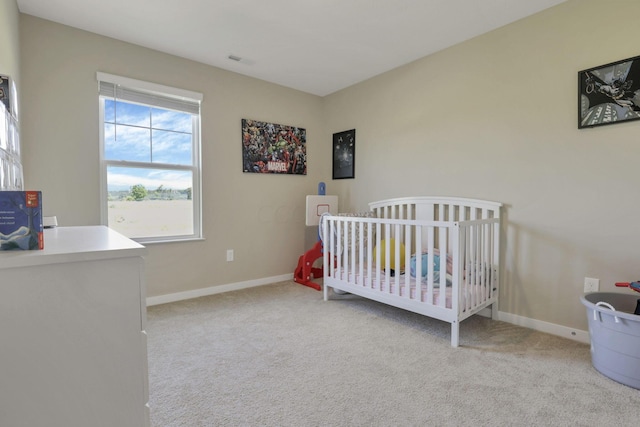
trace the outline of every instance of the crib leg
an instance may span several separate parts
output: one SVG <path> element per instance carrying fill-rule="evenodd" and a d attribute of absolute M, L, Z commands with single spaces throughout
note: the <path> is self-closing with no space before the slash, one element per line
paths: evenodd
<path fill-rule="evenodd" d="M 498 303 L 496 300 L 491 306 L 491 311 L 492 319 L 495 320 L 499 320 Z"/>
<path fill-rule="evenodd" d="M 454 347 L 458 347 L 459 345 L 459 321 L 455 321 L 451 323 L 451 346 Z"/>
<path fill-rule="evenodd" d="M 323 293 L 324 301 L 328 301 L 328 296 L 329 290 L 328 292 L 329 287 L 327 286 L 323 286 Z"/>

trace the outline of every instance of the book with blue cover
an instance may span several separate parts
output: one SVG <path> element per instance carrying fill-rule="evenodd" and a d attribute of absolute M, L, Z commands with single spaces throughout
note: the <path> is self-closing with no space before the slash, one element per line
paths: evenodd
<path fill-rule="evenodd" d="M 38 250 L 44 248 L 42 204 L 42 193 L 39 191 L 0 191 L 0 250 Z"/>

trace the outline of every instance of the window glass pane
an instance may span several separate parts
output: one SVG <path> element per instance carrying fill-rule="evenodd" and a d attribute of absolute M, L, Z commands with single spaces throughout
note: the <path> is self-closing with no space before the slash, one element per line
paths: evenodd
<path fill-rule="evenodd" d="M 104 120 L 105 122 L 114 123 L 115 121 L 115 101 L 112 99 L 105 99 L 104 106 Z"/>
<path fill-rule="evenodd" d="M 153 152 L 153 163 L 159 163 L 189 165 L 193 164 L 192 155 L 192 135 L 189 134 L 158 130 L 152 130 Z"/>
<path fill-rule="evenodd" d="M 192 118 L 191 114 L 182 112 L 153 108 L 151 113 L 152 115 L 152 122 L 151 126 L 156 129 L 172 130 L 181 132 L 192 133 Z"/>
<path fill-rule="evenodd" d="M 131 168 L 108 166 L 107 171 L 108 205 L 108 226 L 125 235 L 132 238 L 143 238 L 161 236 L 171 236 L 194 235 L 192 190 L 193 186 L 192 171 L 178 171 L 161 169 Z"/>
<path fill-rule="evenodd" d="M 105 132 L 104 138 L 105 142 L 105 158 L 109 160 L 119 160 L 149 162 L 151 161 L 151 150 L 150 129 L 128 126 L 104 124 Z"/>
<path fill-rule="evenodd" d="M 116 101 L 115 112 L 115 116 L 117 124 L 125 124 L 139 126 L 150 127 L 150 121 L 151 107 L 142 105 L 128 103 L 121 101 Z"/>

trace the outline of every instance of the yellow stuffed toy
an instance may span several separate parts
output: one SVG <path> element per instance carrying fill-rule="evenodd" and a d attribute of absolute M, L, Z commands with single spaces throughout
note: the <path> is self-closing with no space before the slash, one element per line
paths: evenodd
<path fill-rule="evenodd" d="M 396 263 L 396 243 L 395 239 L 389 239 L 389 257 L 386 256 L 386 246 L 387 244 L 385 240 L 381 240 L 380 244 L 375 247 L 373 251 L 373 260 L 377 262 L 378 260 L 377 255 L 379 250 L 380 257 L 379 264 L 381 269 L 386 270 L 388 267 L 393 275 L 398 267 L 401 272 L 404 270 L 405 258 L 405 245 L 399 242 L 399 250 L 400 254 L 399 264 Z"/>

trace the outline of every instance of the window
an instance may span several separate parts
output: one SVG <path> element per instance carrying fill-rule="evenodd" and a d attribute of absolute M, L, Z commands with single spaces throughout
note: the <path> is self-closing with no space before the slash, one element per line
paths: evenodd
<path fill-rule="evenodd" d="M 201 238 L 200 165 L 200 105 L 202 94 L 102 73 L 97 73 L 99 86 L 102 201 L 102 223 L 130 238 L 143 242 L 153 242 Z"/>

